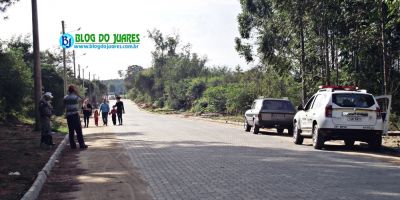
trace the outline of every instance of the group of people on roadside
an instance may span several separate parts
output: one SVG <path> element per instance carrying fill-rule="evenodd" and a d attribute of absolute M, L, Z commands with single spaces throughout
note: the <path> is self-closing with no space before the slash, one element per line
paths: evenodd
<path fill-rule="evenodd" d="M 117 101 L 115 105 L 113 105 L 111 111 L 108 101 L 105 99 L 104 99 L 102 104 L 100 105 L 99 110 L 101 112 L 103 123 L 103 125 L 107 126 L 108 124 L 108 115 L 112 115 L 112 119 L 113 125 L 116 125 L 117 121 L 116 121 L 118 116 L 118 125 L 122 125 L 123 122 L 122 115 L 123 114 L 125 113 L 124 106 L 123 102 L 121 101 L 121 97 L 117 96 L 116 99 Z"/>
<path fill-rule="evenodd" d="M 68 88 L 68 94 L 64 98 L 64 103 L 66 111 L 66 116 L 69 132 L 69 140 L 71 149 L 76 149 L 77 147 L 74 138 L 75 132 L 79 145 L 80 149 L 86 149 L 89 147 L 85 144 L 82 132 L 82 125 L 80 120 L 79 109 L 79 104 L 83 99 L 79 94 L 74 85 L 70 85 Z M 51 100 L 53 97 L 50 92 L 46 92 L 41 99 L 39 103 L 39 108 L 41 127 L 41 141 L 40 146 L 43 148 L 49 148 L 55 145 L 52 139 L 51 124 L 51 117 L 53 113 L 53 108 L 51 104 Z M 110 112 L 110 108 L 106 98 L 103 99 L 103 103 L 100 105 L 99 110 L 95 109 L 94 114 L 95 125 L 98 126 L 98 118 L 101 111 L 103 121 L 103 125 L 107 126 L 108 115 L 112 115 L 112 120 L 114 125 L 116 125 L 116 119 L 118 115 L 118 119 L 119 125 L 122 125 L 122 116 L 125 112 L 123 103 L 118 95 L 116 104 L 112 106 L 112 110 Z M 90 103 L 88 99 L 84 99 L 82 106 L 82 110 L 84 121 L 84 127 L 89 127 L 89 119 L 93 111 L 93 107 Z"/>

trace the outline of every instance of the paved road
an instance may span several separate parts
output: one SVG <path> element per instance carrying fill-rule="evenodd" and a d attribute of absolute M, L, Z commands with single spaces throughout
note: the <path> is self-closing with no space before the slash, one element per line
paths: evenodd
<path fill-rule="evenodd" d="M 148 190 L 154 199 L 275 199 L 363 199 L 400 199 L 400 168 L 398 164 L 377 158 L 361 155 L 356 152 L 352 155 L 342 153 L 333 146 L 330 151 L 314 151 L 310 145 L 298 146 L 294 145 L 289 137 L 270 134 L 256 135 L 242 131 L 241 127 L 174 116 L 159 115 L 141 111 L 133 104 L 126 101 L 126 112 L 124 126 L 110 127 L 122 143 L 130 158 L 131 162 L 136 168 L 142 177 L 148 184 Z"/>

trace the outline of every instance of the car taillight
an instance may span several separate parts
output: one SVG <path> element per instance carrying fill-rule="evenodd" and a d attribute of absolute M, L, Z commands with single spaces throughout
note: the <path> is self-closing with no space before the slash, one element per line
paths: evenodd
<path fill-rule="evenodd" d="M 375 109 L 377 110 L 376 111 L 377 119 L 382 119 L 382 111 L 379 107 Z"/>
<path fill-rule="evenodd" d="M 325 108 L 325 117 L 332 117 L 332 113 L 333 111 L 332 105 L 327 105 Z"/>
<path fill-rule="evenodd" d="M 258 119 L 261 120 L 262 120 L 262 116 L 260 112 L 258 115 Z"/>

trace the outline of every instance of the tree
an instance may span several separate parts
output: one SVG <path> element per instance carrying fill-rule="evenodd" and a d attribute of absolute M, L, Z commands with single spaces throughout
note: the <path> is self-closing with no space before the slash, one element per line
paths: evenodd
<path fill-rule="evenodd" d="M 6 11 L 9 7 L 13 5 L 20 0 L 0 0 L 0 13 L 2 13 L 6 12 Z"/>
<path fill-rule="evenodd" d="M 115 93 L 116 89 L 115 85 L 111 84 L 109 86 L 109 90 L 111 93 Z"/>
<path fill-rule="evenodd" d="M 32 74 L 31 70 L 27 67 L 23 59 L 23 55 L 21 49 L 10 48 L 0 55 L 0 104 L 1 110 L 0 117 L 3 118 L 12 116 L 15 112 L 19 112 L 22 110 L 24 102 L 26 102 L 31 95 L 32 85 Z"/>

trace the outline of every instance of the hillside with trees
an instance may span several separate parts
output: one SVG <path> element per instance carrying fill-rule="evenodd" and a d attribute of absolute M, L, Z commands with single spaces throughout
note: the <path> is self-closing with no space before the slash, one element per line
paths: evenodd
<path fill-rule="evenodd" d="M 392 130 L 400 128 L 400 62 L 400 1 L 315 1 L 301 0 L 289 1 L 267 0 L 240 0 L 242 10 L 237 19 L 240 35 L 235 39 L 236 49 L 243 59 L 255 66 L 245 72 L 240 66 L 223 66 L 213 67 L 207 66 L 207 59 L 191 51 L 190 44 L 182 44 L 179 35 L 164 35 L 158 30 L 149 31 L 148 35 L 155 45 L 152 55 L 152 66 L 148 67 L 133 65 L 128 67 L 125 74 L 125 83 L 131 98 L 138 102 L 149 104 L 155 107 L 194 112 L 213 112 L 232 115 L 240 115 L 246 110 L 253 100 L 259 96 L 272 97 L 287 97 L 296 105 L 303 103 L 318 90 L 318 85 L 355 85 L 375 95 L 388 94 L 393 95 L 392 114 Z"/>
<path fill-rule="evenodd" d="M 107 87 L 108 94 L 124 95 L 126 92 L 125 83 L 124 85 L 124 80 L 120 79 L 111 79 L 109 80 L 104 80 L 100 81 Z"/>

